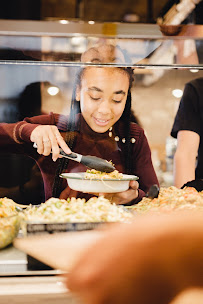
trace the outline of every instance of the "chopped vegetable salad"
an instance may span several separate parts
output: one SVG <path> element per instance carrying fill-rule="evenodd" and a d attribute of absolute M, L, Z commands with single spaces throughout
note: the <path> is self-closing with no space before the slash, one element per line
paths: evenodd
<path fill-rule="evenodd" d="M 27 208 L 24 212 L 24 216 L 26 221 L 39 222 L 96 222 L 117 222 L 128 221 L 132 219 L 133 215 L 121 206 L 117 206 L 116 204 L 112 204 L 106 199 L 102 196 L 98 197 L 93 197 L 88 200 L 77 198 L 69 198 L 66 200 L 55 198 L 51 198 L 44 203 L 42 203 L 39 207 L 35 206 L 31 206 Z"/>

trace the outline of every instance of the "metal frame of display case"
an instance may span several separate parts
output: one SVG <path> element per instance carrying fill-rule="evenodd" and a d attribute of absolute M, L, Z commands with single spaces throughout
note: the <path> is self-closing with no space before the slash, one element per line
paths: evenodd
<path fill-rule="evenodd" d="M 4 20 L 0 20 L 0 35 L 42 36 L 45 35 L 62 37 L 82 35 L 87 36 L 93 35 L 96 36 L 103 36 L 115 38 L 141 38 L 162 39 L 164 38 L 168 40 L 169 36 L 163 34 L 160 26 L 156 24 L 122 23 L 116 23 L 118 22 L 110 23 L 106 22 L 102 23 L 97 22 L 71 21 L 66 24 L 62 24 L 58 21 L 42 21 Z M 181 25 L 181 31 L 176 35 L 169 35 L 181 39 L 184 38 L 188 38 L 190 37 L 203 39 L 203 25 Z"/>
<path fill-rule="evenodd" d="M 96 23 L 92 24 L 82 21 L 71 21 L 67 24 L 61 24 L 57 21 L 32 21 L 0 20 L 0 37 L 5 36 L 16 39 L 19 37 L 32 38 L 47 37 L 55 39 L 66 38 L 82 37 L 87 40 L 92 37 L 104 39 L 112 41 L 123 40 L 127 39 L 133 41 L 141 39 L 148 41 L 161 41 L 161 43 L 169 41 L 192 39 L 202 41 L 203 45 L 203 25 L 181 25 L 178 35 L 164 35 L 159 25 L 153 24 L 140 24 L 118 23 Z M 141 63 L 116 63 L 115 64 L 101 63 L 105 66 L 131 66 L 141 68 L 162 68 L 166 69 L 177 68 L 194 68 L 203 69 L 203 63 L 176 64 Z M 41 65 L 73 66 L 98 65 L 93 63 L 82 63 L 77 60 L 73 60 L 69 59 L 65 60 L 60 60 L 46 60 L 34 61 L 30 60 L 26 61 L 20 60 L 15 61 L 15 64 L 22 65 Z M 0 64 L 14 64 L 14 62 L 10 60 L 0 60 Z"/>

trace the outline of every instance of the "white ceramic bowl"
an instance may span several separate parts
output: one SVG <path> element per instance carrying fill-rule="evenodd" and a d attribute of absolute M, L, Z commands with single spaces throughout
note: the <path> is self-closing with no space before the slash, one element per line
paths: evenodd
<path fill-rule="evenodd" d="M 67 179 L 67 182 L 70 188 L 77 191 L 88 193 L 113 193 L 126 191 L 129 187 L 129 184 L 131 180 L 135 180 L 139 179 L 137 176 L 133 175 L 129 175 L 123 174 L 123 178 L 121 179 L 104 179 L 106 178 L 100 179 L 85 179 L 84 175 L 85 173 L 86 172 L 82 172 L 78 173 L 63 173 L 59 176 Z"/>

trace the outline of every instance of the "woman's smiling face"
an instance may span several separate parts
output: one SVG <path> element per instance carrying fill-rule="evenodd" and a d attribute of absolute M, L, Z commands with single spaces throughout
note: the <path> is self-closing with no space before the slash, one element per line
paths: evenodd
<path fill-rule="evenodd" d="M 80 102 L 81 111 L 84 118 L 87 123 L 93 131 L 100 133 L 104 133 L 119 120 L 124 110 L 126 102 L 129 86 L 129 75 L 125 71 L 118 68 L 107 68 L 89 67 L 84 70 L 82 75 L 81 84 L 77 89 L 76 95 L 76 99 Z"/>

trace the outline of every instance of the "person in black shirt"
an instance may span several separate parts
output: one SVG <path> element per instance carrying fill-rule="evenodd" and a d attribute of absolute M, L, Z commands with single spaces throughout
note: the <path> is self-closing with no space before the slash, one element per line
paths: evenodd
<path fill-rule="evenodd" d="M 171 132 L 171 136 L 177 137 L 177 149 L 174 158 L 174 182 L 175 186 L 180 187 L 186 183 L 196 178 L 201 179 L 203 178 L 203 142 L 202 138 L 203 134 L 203 77 L 191 81 L 186 84 L 182 98 L 180 102 L 179 108 L 175 118 L 174 124 Z"/>

